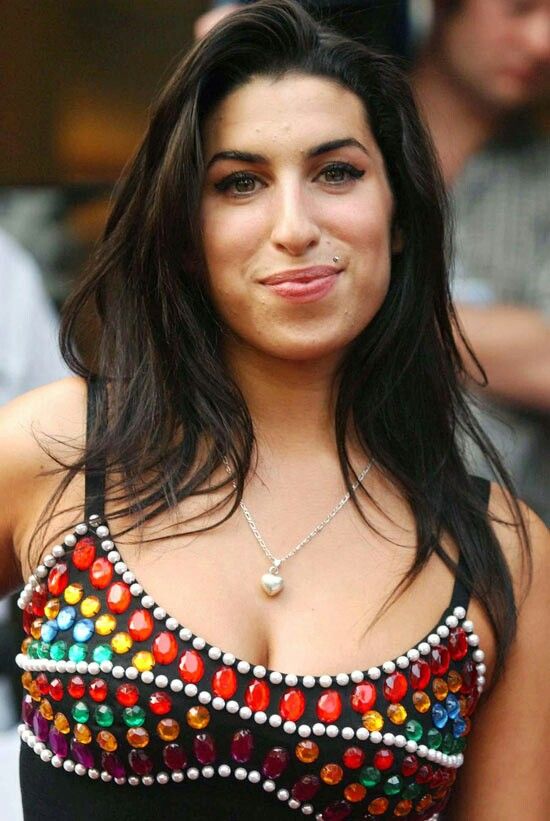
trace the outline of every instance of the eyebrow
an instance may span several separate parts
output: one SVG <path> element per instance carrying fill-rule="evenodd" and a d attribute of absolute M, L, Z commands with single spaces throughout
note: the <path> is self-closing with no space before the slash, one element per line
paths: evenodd
<path fill-rule="evenodd" d="M 307 155 L 307 159 L 311 159 L 338 149 L 345 147 L 357 147 L 368 156 L 370 156 L 364 145 L 354 138 L 343 138 L 325 142 L 308 150 Z M 266 164 L 270 161 L 262 155 L 254 153 L 235 150 L 227 150 L 215 154 L 208 163 L 207 170 L 216 162 L 225 159 L 256 164 Z"/>

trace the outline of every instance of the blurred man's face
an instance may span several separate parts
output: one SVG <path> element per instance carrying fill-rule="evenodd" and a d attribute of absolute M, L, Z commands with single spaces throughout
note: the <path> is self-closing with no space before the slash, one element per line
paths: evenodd
<path fill-rule="evenodd" d="M 454 11 L 442 16 L 436 44 L 439 56 L 449 73 L 467 86 L 472 93 L 479 97 L 481 103 L 504 109 L 512 109 L 529 103 L 547 94 L 550 89 L 550 0 L 462 0 Z M 446 4 L 446 0 L 436 0 L 441 10 Z"/>

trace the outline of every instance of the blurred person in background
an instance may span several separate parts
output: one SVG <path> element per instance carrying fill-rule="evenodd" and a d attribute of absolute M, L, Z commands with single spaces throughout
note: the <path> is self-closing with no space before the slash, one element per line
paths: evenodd
<path fill-rule="evenodd" d="M 550 450 L 550 329 L 550 138 L 538 131 L 532 109 L 548 95 L 550 75 L 550 0 L 437 0 L 433 4 L 433 24 L 415 62 L 411 77 L 418 103 L 432 134 L 455 211 L 455 294 L 462 326 L 488 376 L 488 387 L 477 393 L 479 420 L 505 460 L 514 477 L 519 494 L 550 522 L 550 481 L 548 465 Z M 476 452 L 470 455 L 477 473 L 486 474 L 485 464 Z"/>

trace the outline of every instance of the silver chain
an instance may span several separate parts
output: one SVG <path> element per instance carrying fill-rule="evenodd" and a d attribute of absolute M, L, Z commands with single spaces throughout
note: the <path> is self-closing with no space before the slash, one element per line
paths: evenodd
<path fill-rule="evenodd" d="M 275 557 L 265 542 L 248 508 L 242 500 L 240 502 L 240 507 L 249 526 L 252 532 L 266 556 L 272 564 L 272 569 L 276 570 L 286 561 L 292 557 L 315 536 L 323 530 L 351 498 L 351 492 L 347 491 L 342 497 L 332 511 L 303 539 L 290 551 L 283 557 L 279 558 Z M 372 467 L 374 460 L 371 459 L 352 486 L 352 491 L 355 492 Z M 227 458 L 223 456 L 223 462 L 228 473 L 231 475 L 231 469 Z M 238 489 L 234 479 L 232 483 L 235 489 Z"/>

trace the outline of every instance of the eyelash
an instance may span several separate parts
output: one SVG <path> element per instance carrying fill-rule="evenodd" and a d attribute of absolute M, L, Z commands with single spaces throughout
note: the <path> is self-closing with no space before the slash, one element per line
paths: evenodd
<path fill-rule="evenodd" d="M 259 180 L 256 174 L 245 171 L 236 171 L 214 185 L 217 190 L 223 193 L 227 191 L 234 183 L 250 179 Z M 364 176 L 365 172 L 348 163 L 343 163 L 333 163 L 323 169 L 320 174 L 336 170 L 347 172 L 352 179 L 358 179 Z M 237 198 L 243 198 L 255 192 L 251 192 L 239 193 L 231 195 Z M 342 185 L 345 181 L 335 183 L 328 183 L 331 185 Z"/>

